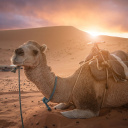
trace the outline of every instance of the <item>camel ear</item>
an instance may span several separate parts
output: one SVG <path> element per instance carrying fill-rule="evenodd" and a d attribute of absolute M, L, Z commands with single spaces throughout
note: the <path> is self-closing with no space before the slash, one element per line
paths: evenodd
<path fill-rule="evenodd" d="M 47 50 L 47 47 L 44 43 L 41 47 L 41 51 L 44 52 Z"/>

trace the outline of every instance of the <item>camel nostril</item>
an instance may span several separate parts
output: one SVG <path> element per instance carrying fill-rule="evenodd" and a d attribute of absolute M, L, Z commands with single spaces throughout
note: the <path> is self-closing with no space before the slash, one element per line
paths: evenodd
<path fill-rule="evenodd" d="M 15 53 L 18 55 L 23 56 L 24 54 L 24 52 L 22 48 L 19 48 L 15 50 Z"/>

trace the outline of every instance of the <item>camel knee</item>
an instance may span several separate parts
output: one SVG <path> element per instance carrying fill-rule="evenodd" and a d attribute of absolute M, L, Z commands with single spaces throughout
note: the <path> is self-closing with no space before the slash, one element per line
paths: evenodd
<path fill-rule="evenodd" d="M 61 113 L 62 115 L 68 118 L 90 118 L 95 117 L 99 115 L 99 111 L 96 113 L 92 112 L 94 111 L 88 110 L 75 109 L 73 110 L 62 112 Z"/>
<path fill-rule="evenodd" d="M 53 107 L 56 109 L 60 109 L 63 110 L 68 108 L 73 104 L 67 103 L 61 103 Z"/>

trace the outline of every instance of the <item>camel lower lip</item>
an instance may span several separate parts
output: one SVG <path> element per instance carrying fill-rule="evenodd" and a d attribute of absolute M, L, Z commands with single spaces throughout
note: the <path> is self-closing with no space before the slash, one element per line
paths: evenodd
<path fill-rule="evenodd" d="M 13 64 L 19 66 L 21 66 L 21 64 L 17 62 L 14 61 Z"/>

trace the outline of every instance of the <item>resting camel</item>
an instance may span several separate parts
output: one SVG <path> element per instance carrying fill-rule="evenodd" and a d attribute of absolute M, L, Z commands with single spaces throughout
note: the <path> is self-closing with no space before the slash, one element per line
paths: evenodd
<path fill-rule="evenodd" d="M 100 80 L 96 80 L 92 73 L 90 69 L 89 63 L 88 62 L 84 64 L 74 72 L 74 74 L 66 78 L 62 78 L 58 76 L 57 77 L 57 83 L 55 92 L 51 101 L 55 103 L 60 103 L 54 108 L 59 109 L 65 109 L 72 105 L 76 106 L 73 110 L 69 110 L 67 111 L 61 112 L 62 115 L 69 118 L 89 118 L 98 116 L 101 108 L 110 107 L 116 107 L 124 105 L 128 103 L 128 83 L 127 81 L 123 82 L 115 82 L 114 78 L 112 77 L 109 78 L 108 83 L 109 88 L 107 90 L 103 100 L 104 91 L 106 86 L 106 79 Z M 40 92 L 48 99 L 50 96 L 52 92 L 54 84 L 55 78 L 55 74 L 51 72 L 50 68 L 47 66 L 47 62 L 45 53 L 47 46 L 43 44 L 41 47 L 37 42 L 33 41 L 28 41 L 15 50 L 14 54 L 11 59 L 13 64 L 18 66 L 22 66 L 24 67 L 24 71 L 27 78 L 36 85 Z"/>

